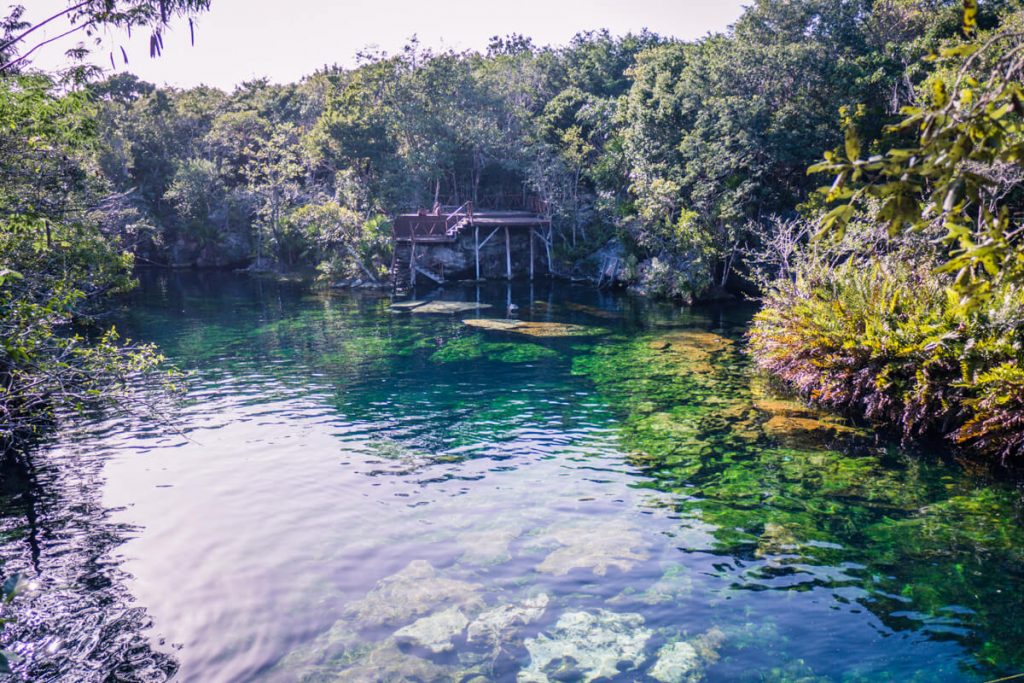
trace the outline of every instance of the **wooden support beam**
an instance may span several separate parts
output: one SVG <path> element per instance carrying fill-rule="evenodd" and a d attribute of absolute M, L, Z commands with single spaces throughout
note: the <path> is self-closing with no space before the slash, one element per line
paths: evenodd
<path fill-rule="evenodd" d="M 413 236 L 411 244 L 409 267 L 410 269 L 410 286 L 415 286 L 416 280 L 416 246 L 415 237 Z"/>
<path fill-rule="evenodd" d="M 552 264 L 553 229 L 549 221 L 548 228 L 548 235 L 545 241 L 548 265 L 548 272 L 550 275 L 553 271 Z"/>
<path fill-rule="evenodd" d="M 508 226 L 505 226 L 506 258 L 506 269 L 507 279 L 511 281 L 512 275 L 511 255 L 510 246 L 510 232 Z"/>
<path fill-rule="evenodd" d="M 532 227 L 529 232 L 530 257 L 529 272 L 529 278 L 532 283 L 534 276 L 534 264 L 535 254 L 534 256 L 535 245 L 534 232 Z"/>
<path fill-rule="evenodd" d="M 489 236 L 482 241 L 479 246 L 482 250 L 490 240 L 501 228 L 499 227 L 494 229 Z"/>
<path fill-rule="evenodd" d="M 551 240 L 552 239 L 550 227 L 549 228 L 549 234 L 546 236 L 535 229 L 530 230 L 544 244 L 547 258 L 548 274 L 550 275 L 552 271 L 552 260 L 551 249 L 552 245 Z"/>
<path fill-rule="evenodd" d="M 476 280 L 480 280 L 480 253 L 479 230 L 479 226 L 474 226 L 474 240 L 475 262 L 475 276 Z"/>

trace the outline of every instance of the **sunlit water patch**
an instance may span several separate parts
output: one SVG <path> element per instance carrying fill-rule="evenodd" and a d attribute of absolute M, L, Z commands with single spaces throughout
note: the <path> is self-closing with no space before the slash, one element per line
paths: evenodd
<path fill-rule="evenodd" d="M 4 475 L 0 545 L 4 573 L 24 572 L 39 588 L 13 605 L 18 620 L 2 636 L 30 680 L 331 681 L 635 681 L 982 681 L 1023 671 L 1024 546 L 1018 489 L 948 462 L 937 452 L 908 454 L 874 433 L 774 395 L 750 369 L 742 338 L 751 311 L 741 306 L 691 311 L 547 282 L 447 289 L 436 301 L 395 307 L 390 297 L 373 294 L 329 294 L 224 275 L 143 275 L 143 285 L 120 316 L 119 327 L 134 338 L 157 342 L 174 363 L 192 373 L 184 403 L 167 413 L 170 424 L 80 418 L 51 440 L 7 465 Z M 520 307 L 513 321 L 503 317 L 509 298 Z"/>

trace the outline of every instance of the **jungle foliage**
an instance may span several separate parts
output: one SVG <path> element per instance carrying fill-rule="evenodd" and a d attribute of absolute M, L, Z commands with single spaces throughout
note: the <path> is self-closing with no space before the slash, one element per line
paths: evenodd
<path fill-rule="evenodd" d="M 227 94 L 212 88 L 158 89 L 123 73 L 90 86 L 106 145 L 98 157 L 105 174 L 119 190 L 134 190 L 131 201 L 141 214 L 134 251 L 142 259 L 178 265 L 232 265 L 252 262 L 288 267 L 324 265 L 322 272 L 380 277 L 389 263 L 388 253 L 373 246 L 381 216 L 441 204 L 507 207 L 527 194 L 545 199 L 554 219 L 559 272 L 581 276 L 596 274 L 602 254 L 619 259 L 619 279 L 647 293 L 693 300 L 719 288 L 750 285 L 746 255 L 771 240 L 775 216 L 791 216 L 819 184 L 805 169 L 842 138 L 837 109 L 860 105 L 858 123 L 863 139 L 878 139 L 902 106 L 917 103 L 918 87 L 936 68 L 920 59 L 959 35 L 959 2 L 923 0 L 759 0 L 726 32 L 688 43 L 644 33 L 616 37 L 604 31 L 581 33 L 563 47 L 540 47 L 524 36 L 495 37 L 484 52 L 426 50 L 413 39 L 400 53 L 362 52 L 355 68 L 329 67 L 291 85 L 252 81 Z M 333 205 L 349 210 L 361 223 L 327 254 L 307 208 Z M 985 6 L 977 20 L 987 27 L 998 23 L 1003 2 Z"/>
<path fill-rule="evenodd" d="M 971 4 L 965 2 L 964 39 L 944 46 L 926 62 L 933 69 L 921 85 L 917 102 L 902 109 L 902 118 L 885 128 L 882 140 L 865 140 L 859 129 L 859 112 L 847 112 L 845 142 L 811 170 L 835 173 L 816 224 L 822 235 L 818 243 L 788 253 L 788 272 L 772 284 L 752 334 L 752 346 L 762 366 L 782 377 L 809 398 L 894 425 L 905 435 L 944 434 L 973 450 L 1008 461 L 1024 452 L 1024 260 L 1019 219 L 1022 213 L 1021 169 L 1024 117 L 1020 79 L 1020 55 L 1024 45 L 1020 14 L 1009 15 L 1003 25 L 980 31 Z"/>
<path fill-rule="evenodd" d="M 493 38 L 485 51 L 430 51 L 413 40 L 397 54 L 364 51 L 353 68 L 327 67 L 291 85 L 252 80 L 227 93 L 211 87 L 157 88 L 127 73 L 60 90 L 19 62 L 2 82 L 11 103 L 34 92 L 35 106 L 65 111 L 41 137 L 24 133 L 10 104 L 4 173 L 18 170 L 20 150 L 46 151 L 49 166 L 31 182 L 13 177 L 2 187 L 11 222 L 3 293 L 33 300 L 21 262 L 53 268 L 42 256 L 67 243 L 89 275 L 67 272 L 76 294 L 56 299 L 42 318 L 63 325 L 103 293 L 119 291 L 130 263 L 316 270 L 323 280 L 383 280 L 391 262 L 388 215 L 438 204 L 508 207 L 534 194 L 545 201 L 554 223 L 556 269 L 564 275 L 595 276 L 602 265 L 615 261 L 617 280 L 639 292 L 691 301 L 728 289 L 767 292 L 767 304 L 752 337 L 763 364 L 815 399 L 900 424 L 907 435 L 938 431 L 1006 457 L 1021 448 L 1020 369 L 1021 191 L 1020 14 L 1016 0 L 966 4 L 949 0 L 757 0 L 728 31 L 686 43 L 646 32 L 617 37 L 605 31 L 581 33 L 563 47 L 543 47 L 520 35 Z M 107 5 L 130 13 L 106 18 L 151 27 L 156 37 L 170 16 L 203 9 L 205 2 L 158 3 L 136 15 L 137 0 Z M 27 31 L 15 9 L 3 25 L 10 37 Z M 104 21 L 96 3 L 83 3 L 80 22 Z M 821 176 L 808 170 L 832 174 L 832 186 L 820 193 Z M 845 391 L 838 377 L 857 377 Z"/>
<path fill-rule="evenodd" d="M 159 52 L 160 34 L 172 17 L 187 16 L 208 6 L 206 0 L 86 0 L 36 24 L 25 21 L 23 8 L 15 5 L 0 24 L 0 300 L 0 455 L 68 410 L 83 410 L 100 406 L 156 414 L 140 390 L 155 374 L 161 358 L 153 347 L 121 339 L 115 329 L 102 324 L 101 315 L 110 296 L 132 288 L 133 254 L 129 251 L 131 232 L 141 215 L 124 193 L 118 193 L 96 164 L 102 149 L 97 107 L 88 91 L 74 85 L 90 74 L 74 64 L 90 50 L 83 44 L 71 49 L 68 73 L 46 74 L 26 68 L 35 48 L 76 32 L 92 38 L 103 26 L 150 28 L 155 52 Z M 73 29 L 54 38 L 39 38 L 37 30 L 58 19 L 69 19 Z"/>

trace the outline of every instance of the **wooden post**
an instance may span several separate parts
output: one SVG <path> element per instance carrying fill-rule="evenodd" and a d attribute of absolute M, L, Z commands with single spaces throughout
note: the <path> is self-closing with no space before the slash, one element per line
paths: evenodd
<path fill-rule="evenodd" d="M 475 262 L 475 270 L 476 280 L 480 281 L 480 255 L 479 232 L 479 227 L 474 225 L 474 240 Z"/>
<path fill-rule="evenodd" d="M 411 248 L 409 265 L 410 269 L 410 286 L 415 286 L 416 278 L 416 255 L 415 226 L 410 236 L 411 242 Z"/>
<path fill-rule="evenodd" d="M 534 235 L 534 229 L 530 226 L 529 233 L 530 255 L 529 278 L 532 283 L 534 276 L 534 258 L 535 260 L 534 251 L 535 247 L 534 242 L 535 242 Z"/>
<path fill-rule="evenodd" d="M 552 253 L 553 233 L 553 229 L 549 220 L 547 235 L 545 242 L 548 266 L 548 270 L 549 276 L 552 272 Z"/>
<path fill-rule="evenodd" d="M 511 255 L 510 248 L 510 232 L 508 226 L 505 226 L 506 255 L 506 267 L 507 279 L 511 281 L 512 275 Z"/>

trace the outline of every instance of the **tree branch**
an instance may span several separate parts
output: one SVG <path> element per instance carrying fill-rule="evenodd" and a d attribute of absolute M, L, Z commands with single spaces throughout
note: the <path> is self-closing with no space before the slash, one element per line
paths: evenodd
<path fill-rule="evenodd" d="M 7 63 L 0 66 L 0 73 L 24 61 L 32 54 L 40 48 L 48 44 L 63 38 L 71 34 L 86 28 L 89 24 L 81 24 L 61 34 L 46 40 L 38 44 L 26 53 Z"/>
<path fill-rule="evenodd" d="M 69 7 L 46 19 L 39 23 L 34 25 L 19 35 L 0 46 L 0 51 L 5 50 L 9 47 L 19 42 L 32 33 L 40 28 L 61 17 L 77 10 L 89 4 L 89 0 L 86 0 L 73 6 Z"/>

